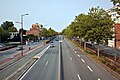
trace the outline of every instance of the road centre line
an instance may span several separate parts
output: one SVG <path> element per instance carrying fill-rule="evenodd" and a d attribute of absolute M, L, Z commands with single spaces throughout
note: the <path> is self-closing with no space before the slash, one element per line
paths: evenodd
<path fill-rule="evenodd" d="M 86 62 L 84 61 L 86 60 L 82 59 L 81 58 L 82 62 Z"/>
<path fill-rule="evenodd" d="M 78 79 L 81 80 L 80 76 L 79 75 L 78 73 L 77 75 Z"/>
<path fill-rule="evenodd" d="M 87 66 L 88 70 L 89 69 L 92 73 L 93 71 L 90 66 Z"/>

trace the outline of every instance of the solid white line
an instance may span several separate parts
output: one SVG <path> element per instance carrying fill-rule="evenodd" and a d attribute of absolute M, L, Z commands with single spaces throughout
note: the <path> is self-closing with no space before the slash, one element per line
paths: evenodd
<path fill-rule="evenodd" d="M 32 68 L 37 62 L 39 59 L 26 71 L 25 74 L 18 80 L 22 80 L 25 76 Z M 38 53 L 43 55 L 45 53 L 42 53 L 47 51 L 47 49 L 51 46 L 47 46 L 49 47 L 45 48 L 42 52 Z"/>
<path fill-rule="evenodd" d="M 47 66 L 48 62 L 48 60 L 45 65 Z"/>
<path fill-rule="evenodd" d="M 84 61 L 86 60 L 82 59 L 81 58 L 82 62 L 86 62 Z"/>
<path fill-rule="evenodd" d="M 94 71 L 89 67 L 91 66 L 87 66 L 88 69 L 92 72 Z"/>
<path fill-rule="evenodd" d="M 71 60 L 72 60 L 71 56 L 70 59 Z"/>
<path fill-rule="evenodd" d="M 36 64 L 39 59 L 27 70 L 25 73 L 19 80 L 22 80 L 26 74 L 30 71 L 32 67 Z"/>
<path fill-rule="evenodd" d="M 81 80 L 80 76 L 79 75 L 78 73 L 77 75 L 78 79 Z"/>
<path fill-rule="evenodd" d="M 80 57 L 79 53 L 78 56 L 79 57 Z"/>

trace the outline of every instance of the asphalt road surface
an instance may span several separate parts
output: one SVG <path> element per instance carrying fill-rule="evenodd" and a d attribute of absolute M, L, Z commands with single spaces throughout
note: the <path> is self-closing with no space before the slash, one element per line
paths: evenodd
<path fill-rule="evenodd" d="M 61 80 L 116 80 L 116 78 L 114 78 L 111 74 L 106 71 L 95 62 L 88 57 L 81 51 L 80 51 L 78 47 L 77 47 L 67 40 L 63 39 L 65 40 L 62 40 L 62 48 L 61 59 L 60 57 L 61 61 L 61 70 L 60 72 L 58 71 L 59 67 L 59 43 L 58 41 L 54 41 L 54 43 L 55 47 L 51 48 L 48 49 L 44 54 L 30 70 L 20 79 L 23 80 L 58 80 L 58 77 L 61 73 Z"/>
<path fill-rule="evenodd" d="M 0 80 L 4 80 L 18 69 L 20 68 L 32 58 L 34 58 L 32 57 L 39 53 L 45 48 L 49 45 L 46 45 L 42 47 L 39 46 L 39 47 L 32 50 L 26 55 L 22 58 L 14 63 L 1 70 L 0 71 Z"/>
<path fill-rule="evenodd" d="M 58 74 L 59 76 L 58 71 L 58 60 L 59 46 L 59 42 L 58 41 L 54 41 L 54 46 L 56 47 L 50 47 L 44 54 L 37 62 L 28 73 L 24 76 L 22 80 L 57 80 L 58 78 Z"/>
<path fill-rule="evenodd" d="M 101 67 L 92 60 L 89 58 L 81 51 L 74 45 L 67 40 L 64 40 L 62 44 L 62 51 L 63 63 L 62 61 L 63 65 L 62 71 L 64 75 L 65 76 L 61 76 L 63 77 L 62 80 L 116 80 L 116 79 Z"/>
<path fill-rule="evenodd" d="M 16 48 L 17 47 L 13 48 L 3 51 L 0 51 L 0 61 L 5 60 L 5 59 L 14 57 L 14 55 L 16 55 L 22 52 L 20 51 L 22 50 L 17 51 Z M 33 42 L 35 43 L 30 43 L 30 46 L 33 47 L 41 43 L 42 42 Z M 28 46 L 24 45 L 23 44 L 24 50 L 24 51 L 28 49 Z"/>

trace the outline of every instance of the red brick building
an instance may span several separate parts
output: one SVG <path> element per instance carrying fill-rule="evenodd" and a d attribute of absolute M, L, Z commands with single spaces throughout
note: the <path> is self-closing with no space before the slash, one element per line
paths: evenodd
<path fill-rule="evenodd" d="M 37 23 L 35 24 L 33 24 L 31 29 L 30 27 L 30 30 L 26 31 L 26 35 L 31 34 L 35 35 L 33 36 L 38 36 L 42 33 L 41 32 L 42 25 L 41 25 Z"/>
<path fill-rule="evenodd" d="M 114 25 L 115 27 L 115 47 L 119 49 L 120 49 L 120 24 L 116 24 Z"/>

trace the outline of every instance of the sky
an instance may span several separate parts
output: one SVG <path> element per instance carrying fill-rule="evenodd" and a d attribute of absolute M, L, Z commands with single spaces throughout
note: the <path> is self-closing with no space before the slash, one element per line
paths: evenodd
<path fill-rule="evenodd" d="M 31 28 L 32 24 L 38 23 L 44 25 L 42 26 L 46 28 L 50 28 L 50 27 L 56 31 L 60 32 L 68 26 L 75 18 L 75 16 L 80 15 L 78 14 L 83 13 L 87 14 L 88 13 L 90 8 L 99 6 L 104 9 L 106 10 L 111 8 L 113 6 L 110 0 L 0 0 L 0 24 L 1 24 L 6 21 L 12 21 L 17 29 L 20 29 L 20 24 L 16 23 L 21 21 L 21 19 L 20 19 L 22 14 L 30 14 L 25 16 L 24 17 L 24 23 L 23 27 L 24 29 L 29 30 Z"/>

